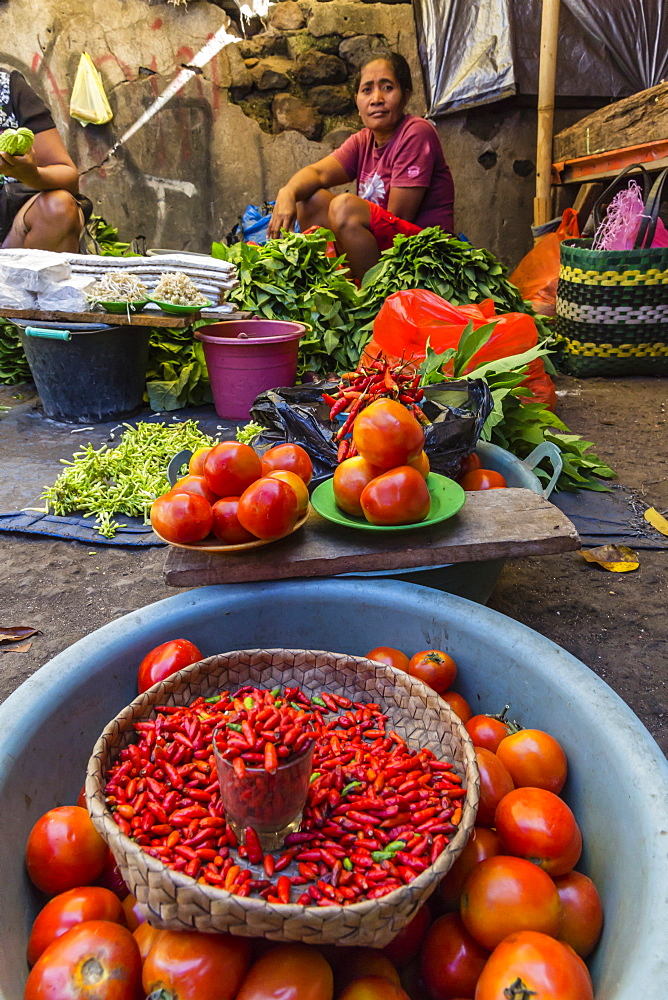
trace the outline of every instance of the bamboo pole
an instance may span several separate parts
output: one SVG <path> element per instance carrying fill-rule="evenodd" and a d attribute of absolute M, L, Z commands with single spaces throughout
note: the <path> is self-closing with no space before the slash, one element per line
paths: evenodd
<path fill-rule="evenodd" d="M 541 225 L 549 221 L 552 213 L 551 204 L 551 175 L 555 84 L 557 60 L 558 28 L 560 0 L 543 0 L 542 9 L 537 122 L 536 175 L 536 192 L 534 200 L 534 225 Z"/>

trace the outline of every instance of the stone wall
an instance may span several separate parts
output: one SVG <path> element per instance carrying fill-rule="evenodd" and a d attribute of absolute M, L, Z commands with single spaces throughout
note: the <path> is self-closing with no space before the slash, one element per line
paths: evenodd
<path fill-rule="evenodd" d="M 385 44 L 407 56 L 417 88 L 409 110 L 422 115 L 425 107 L 411 4 L 402 2 L 368 3 L 357 0 L 285 0 L 273 7 L 263 31 L 239 43 L 227 45 L 161 110 L 111 157 L 108 151 L 227 20 L 221 8 L 204 0 L 176 6 L 157 0 L 10 0 L 0 7 L 0 29 L 6 41 L 0 63 L 20 70 L 49 103 L 69 150 L 81 172 L 81 186 L 99 212 L 119 228 L 123 239 L 144 235 L 149 246 L 204 250 L 230 230 L 247 204 L 274 198 L 277 188 L 297 169 L 326 155 L 360 125 L 352 102 L 352 78 L 365 53 Z M 534 113 L 485 110 L 481 115 L 451 116 L 437 126 L 455 180 L 457 228 L 513 265 L 529 246 L 533 182 Z M 81 53 L 88 51 L 102 75 L 115 118 L 108 125 L 83 127 L 68 116 L 69 96 Z"/>

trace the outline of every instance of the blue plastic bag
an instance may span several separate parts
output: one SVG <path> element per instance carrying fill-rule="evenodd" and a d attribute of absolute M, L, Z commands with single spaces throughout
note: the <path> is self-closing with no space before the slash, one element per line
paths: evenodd
<path fill-rule="evenodd" d="M 267 230 L 275 202 L 266 202 L 261 206 L 248 204 L 241 218 L 241 231 L 243 241 L 263 245 L 267 240 Z M 299 225 L 295 223 L 294 232 L 300 232 Z"/>

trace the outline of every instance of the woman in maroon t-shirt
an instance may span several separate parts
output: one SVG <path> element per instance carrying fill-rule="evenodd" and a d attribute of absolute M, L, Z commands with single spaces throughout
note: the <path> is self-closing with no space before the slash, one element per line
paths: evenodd
<path fill-rule="evenodd" d="M 330 155 L 299 171 L 279 190 L 268 230 L 269 239 L 278 237 L 282 229 L 292 229 L 297 218 L 302 231 L 314 225 L 327 227 L 334 232 L 340 252 L 345 253 L 353 276 L 359 279 L 378 261 L 381 251 L 390 247 L 396 234 L 413 235 L 428 226 L 440 226 L 449 233 L 453 228 L 454 187 L 435 128 L 424 119 L 405 114 L 404 110 L 412 92 L 412 81 L 407 61 L 395 52 L 380 56 L 376 55 L 361 67 L 356 83 L 356 102 L 364 127 Z M 346 193 L 334 196 L 329 189 L 357 179 L 357 195 Z"/>

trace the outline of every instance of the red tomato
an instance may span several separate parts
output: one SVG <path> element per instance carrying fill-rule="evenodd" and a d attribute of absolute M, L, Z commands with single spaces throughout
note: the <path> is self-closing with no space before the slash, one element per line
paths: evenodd
<path fill-rule="evenodd" d="M 201 447 L 194 451 L 189 461 L 188 468 L 190 475 L 204 476 L 204 463 L 211 450 L 211 447 Z"/>
<path fill-rule="evenodd" d="M 204 476 L 210 487 L 219 497 L 240 496 L 249 485 L 262 476 L 261 460 L 250 446 L 234 441 L 226 441 L 214 446 L 206 457 L 204 463 Z"/>
<path fill-rule="evenodd" d="M 481 862 L 472 869 L 464 885 L 461 898 L 460 911 L 466 929 L 484 947 L 492 951 L 508 934 L 523 930 L 533 930 L 555 936 L 561 919 L 561 904 L 554 882 L 540 868 L 523 859 L 502 855 L 497 855 Z"/>
<path fill-rule="evenodd" d="M 509 935 L 492 953 L 480 977 L 474 1000 L 506 1000 L 513 997 L 519 1000 L 529 996 L 535 1000 L 593 1000 L 593 990 L 590 977 L 582 960 L 567 946 L 542 933 L 527 931 Z"/>
<path fill-rule="evenodd" d="M 509 734 L 509 725 L 489 715 L 480 714 L 472 717 L 465 725 L 474 746 L 484 748 L 495 753 L 500 743 Z"/>
<path fill-rule="evenodd" d="M 462 459 L 460 465 L 459 478 L 472 471 L 480 469 L 482 466 L 481 458 L 474 452 L 472 453 Z"/>
<path fill-rule="evenodd" d="M 409 659 L 404 653 L 394 648 L 385 646 L 380 646 L 375 648 L 366 654 L 366 658 L 395 668 L 400 670 L 407 671 Z"/>
<path fill-rule="evenodd" d="M 425 451 L 422 451 L 417 458 L 411 460 L 406 463 L 417 470 L 426 480 L 430 470 L 430 461 Z"/>
<path fill-rule="evenodd" d="M 307 511 L 309 506 L 309 493 L 305 482 L 295 473 L 288 470 L 279 470 L 268 474 L 267 478 L 274 478 L 284 482 L 294 489 L 298 499 L 299 504 L 298 511 L 298 517 L 302 518 Z"/>
<path fill-rule="evenodd" d="M 156 499 L 151 506 L 150 517 L 152 527 L 164 540 L 181 544 L 192 544 L 202 540 L 210 533 L 213 519 L 210 503 L 204 498 L 194 493 L 171 491 Z"/>
<path fill-rule="evenodd" d="M 330 965 L 318 951 L 304 944 L 284 944 L 272 948 L 261 956 L 252 966 L 244 979 L 236 996 L 236 1000 L 308 1000 L 333 1000 L 333 974 Z"/>
<path fill-rule="evenodd" d="M 300 477 L 307 486 L 313 476 L 313 468 L 311 459 L 307 451 L 299 445 L 285 443 L 270 448 L 262 457 L 262 474 L 265 475 L 269 472 L 278 471 L 291 471 Z"/>
<path fill-rule="evenodd" d="M 417 470 L 405 465 L 392 469 L 379 475 L 364 488 L 360 496 L 360 503 L 364 516 L 371 524 L 387 526 L 418 523 L 422 521 L 428 516 L 431 505 L 431 499 L 425 480 Z"/>
<path fill-rule="evenodd" d="M 257 541 L 257 537 L 243 527 L 240 523 L 238 517 L 239 497 L 227 497 L 219 500 L 212 506 L 213 520 L 212 531 L 217 538 L 227 544 L 241 544 L 251 541 Z"/>
<path fill-rule="evenodd" d="M 215 503 L 219 496 L 209 486 L 204 476 L 190 474 L 178 479 L 172 488 L 172 492 L 183 492 L 194 493 L 205 498 L 211 504 Z"/>
<path fill-rule="evenodd" d="M 497 807 L 500 802 L 514 787 L 513 781 L 505 767 L 493 752 L 482 748 L 475 748 L 480 778 L 480 800 L 476 820 L 477 824 L 483 826 L 493 826 Z"/>
<path fill-rule="evenodd" d="M 409 996 L 400 985 L 392 982 L 383 977 L 375 975 L 368 975 L 354 981 L 338 996 L 338 1000 L 410 1000 Z"/>
<path fill-rule="evenodd" d="M 101 875 L 96 881 L 96 885 L 110 890 L 122 901 L 127 896 L 129 891 L 112 852 L 108 849 L 104 868 Z"/>
<path fill-rule="evenodd" d="M 139 948 L 142 962 L 143 963 L 161 931 L 144 921 L 138 925 L 133 932 L 133 936 Z"/>
<path fill-rule="evenodd" d="M 416 913 L 409 923 L 383 948 L 383 952 L 393 963 L 397 968 L 402 968 L 414 959 L 418 954 L 431 920 L 431 914 L 428 906 L 423 905 Z"/>
<path fill-rule="evenodd" d="M 275 479 L 264 477 L 255 482 L 244 491 L 239 500 L 237 514 L 240 524 L 258 538 L 269 540 L 280 538 L 290 532 L 298 520 L 299 503 L 295 491 L 285 483 Z"/>
<path fill-rule="evenodd" d="M 338 465 L 333 476 L 333 490 L 335 501 L 338 507 L 350 515 L 362 517 L 363 513 L 360 501 L 361 493 L 370 482 L 381 474 L 381 470 L 367 462 L 362 456 L 356 456 L 345 460 Z"/>
<path fill-rule="evenodd" d="M 404 405 L 394 400 L 388 399 L 380 399 L 373 402 L 356 417 L 353 426 L 353 440 L 358 452 L 371 464 L 383 470 L 387 470 L 406 465 L 410 460 L 418 458 L 424 446 L 424 432 L 421 425 Z"/>
<path fill-rule="evenodd" d="M 592 880 L 580 872 L 572 871 L 554 879 L 555 884 L 562 904 L 562 917 L 557 936 L 560 941 L 571 946 L 577 954 L 584 958 L 593 950 L 600 936 L 603 923 L 603 910 L 599 894 Z"/>
<path fill-rule="evenodd" d="M 505 478 L 498 472 L 479 468 L 468 472 L 460 478 L 459 483 L 465 491 L 477 491 L 489 489 L 504 488 L 507 486 Z"/>
<path fill-rule="evenodd" d="M 542 731 L 534 729 L 523 729 L 504 738 L 496 751 L 499 758 L 504 764 L 511 775 L 516 787 L 530 786 L 546 789 L 557 794 L 563 789 L 567 775 L 567 761 L 563 750 L 558 742 L 550 735 Z"/>
<path fill-rule="evenodd" d="M 203 653 L 192 643 L 184 638 L 169 640 L 159 645 L 148 652 L 141 662 L 138 671 L 138 692 L 141 694 L 154 684 L 162 680 L 179 670 L 203 659 Z"/>
<path fill-rule="evenodd" d="M 345 955 L 337 970 L 335 981 L 337 996 L 352 982 L 370 976 L 383 978 L 396 986 L 401 986 L 399 973 L 388 957 L 380 951 L 372 948 L 354 947 L 356 948 L 346 948 Z"/>
<path fill-rule="evenodd" d="M 408 669 L 409 674 L 418 678 L 438 693 L 442 692 L 450 688 L 456 678 L 457 668 L 454 659 L 448 654 L 442 651 L 433 649 L 421 651 L 413 655 L 409 662 Z"/>
<path fill-rule="evenodd" d="M 88 920 L 102 920 L 125 924 L 125 919 L 121 901 L 109 890 L 101 887 L 87 886 L 72 889 L 55 896 L 41 910 L 32 926 L 27 951 L 28 963 L 33 965 L 45 949 L 52 941 L 66 933 L 70 928 Z"/>
<path fill-rule="evenodd" d="M 35 885 L 45 893 L 53 895 L 94 882 L 102 872 L 106 861 L 108 848 L 104 841 L 97 832 L 86 809 L 78 806 L 61 806 L 48 811 L 37 820 L 29 835 L 26 847 L 26 864 L 29 876 Z"/>
<path fill-rule="evenodd" d="M 519 788 L 507 794 L 497 806 L 494 824 L 504 847 L 510 854 L 530 860 L 552 876 L 562 875 L 571 870 L 580 857 L 582 846 L 582 836 L 574 815 L 565 802 L 553 793 L 539 788 Z"/>
<path fill-rule="evenodd" d="M 453 913 L 439 917 L 430 928 L 423 946 L 420 957 L 421 974 L 432 1000 L 447 1000 L 463 993 L 473 993 L 478 979 L 490 953 L 474 939 L 465 928 L 459 915 Z"/>
<path fill-rule="evenodd" d="M 468 703 L 461 694 L 454 691 L 445 691 L 440 694 L 441 699 L 448 703 L 451 709 L 459 718 L 461 722 L 465 724 L 472 716 L 472 711 Z"/>
<path fill-rule="evenodd" d="M 488 858 L 499 854 L 501 850 L 499 838 L 495 832 L 484 827 L 474 827 L 470 837 L 462 851 L 439 885 L 440 896 L 448 910 L 459 911 L 461 893 L 467 877 L 475 865 Z"/>
<path fill-rule="evenodd" d="M 147 995 L 161 990 L 179 1000 L 234 1000 L 248 968 L 251 954 L 251 943 L 249 939 L 222 933 L 216 934 L 206 934 L 193 931 L 181 931 L 161 930 L 156 938 L 145 960 L 142 973 L 142 986 Z"/>
<path fill-rule="evenodd" d="M 114 1000 L 137 1000 L 141 986 L 141 960 L 138 946 L 129 930 L 117 923 L 101 920 L 90 920 L 73 927 L 46 948 L 29 974 L 23 1000 Z"/>

